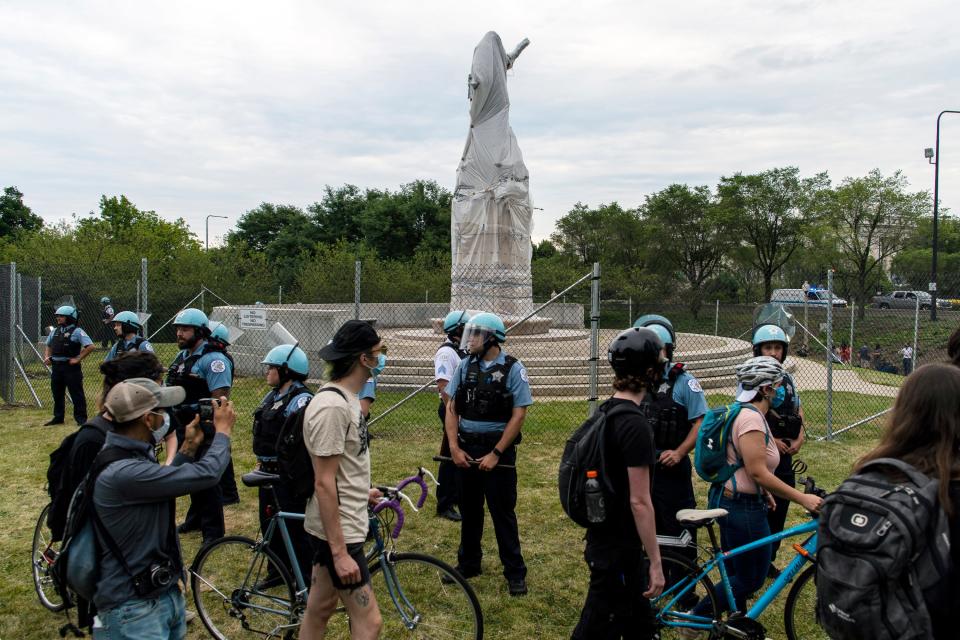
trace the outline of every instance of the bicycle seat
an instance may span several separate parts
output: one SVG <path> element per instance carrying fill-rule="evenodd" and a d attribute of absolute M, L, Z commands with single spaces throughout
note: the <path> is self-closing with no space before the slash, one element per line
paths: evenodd
<path fill-rule="evenodd" d="M 679 510 L 676 514 L 677 521 L 681 524 L 697 527 L 704 526 L 712 523 L 718 518 L 728 515 L 728 510 L 718 508 L 716 509 L 685 509 Z"/>
<path fill-rule="evenodd" d="M 251 472 L 244 474 L 241 479 L 244 485 L 251 487 L 259 487 L 277 483 L 280 481 L 280 475 L 268 473 L 258 470 L 256 470 Z"/>

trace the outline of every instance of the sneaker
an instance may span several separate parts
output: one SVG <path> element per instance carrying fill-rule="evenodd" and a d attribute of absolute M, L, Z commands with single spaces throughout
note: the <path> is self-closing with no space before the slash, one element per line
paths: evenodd
<path fill-rule="evenodd" d="M 442 512 L 437 512 L 437 517 L 449 520 L 454 522 L 458 522 L 462 521 L 462 517 L 455 508 L 452 507 Z"/>
<path fill-rule="evenodd" d="M 54 418 L 43 424 L 43 426 L 49 426 L 60 425 L 64 424 L 64 420 L 62 419 L 56 419 Z"/>
<path fill-rule="evenodd" d="M 508 589 L 510 596 L 517 596 L 526 595 L 528 591 L 525 579 L 521 579 L 515 580 L 508 580 Z"/>
<path fill-rule="evenodd" d="M 453 569 L 465 579 L 470 579 L 482 575 L 482 570 L 465 570 L 458 565 Z M 453 584 L 454 580 L 447 575 L 449 574 L 445 574 L 441 577 L 441 581 L 445 584 Z"/>
<path fill-rule="evenodd" d="M 221 506 L 229 506 L 239 504 L 240 500 L 239 496 L 234 497 L 226 497 L 221 500 Z"/>
<path fill-rule="evenodd" d="M 190 624 L 198 615 L 193 610 L 187 609 L 185 613 L 185 620 L 186 624 Z"/>
<path fill-rule="evenodd" d="M 185 534 L 201 530 L 199 526 L 188 522 L 185 522 L 177 527 L 177 534 Z"/>

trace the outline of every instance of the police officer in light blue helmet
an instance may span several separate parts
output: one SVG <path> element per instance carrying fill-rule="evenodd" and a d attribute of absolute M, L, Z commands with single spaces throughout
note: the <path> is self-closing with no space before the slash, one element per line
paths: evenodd
<path fill-rule="evenodd" d="M 117 358 L 120 354 L 130 351 L 137 351 L 154 352 L 152 345 L 142 334 L 143 328 L 138 315 L 131 311 L 122 311 L 113 317 L 113 329 L 117 338 L 104 360 L 109 361 Z"/>
<path fill-rule="evenodd" d="M 211 329 L 209 341 L 216 342 L 225 347 L 231 345 L 230 336 L 230 332 L 228 327 L 224 323 L 212 321 L 209 324 Z"/>
<path fill-rule="evenodd" d="M 113 320 L 115 312 L 109 297 L 103 296 L 100 301 L 102 307 L 101 320 L 102 343 L 102 347 L 106 349 L 109 344 L 114 339 Z"/>
<path fill-rule="evenodd" d="M 51 367 L 51 388 L 53 399 L 53 418 L 44 425 L 63 425 L 65 413 L 65 393 L 69 391 L 73 405 L 73 416 L 79 426 L 87 421 L 86 402 L 83 385 L 83 375 L 81 361 L 95 349 L 91 339 L 83 329 L 77 326 L 78 314 L 77 309 L 71 305 L 60 305 L 55 312 L 56 328 L 47 336 L 45 350 L 44 363 Z"/>
<path fill-rule="evenodd" d="M 799 451 L 805 440 L 805 430 L 803 426 L 803 413 L 796 384 L 789 372 L 785 368 L 783 381 L 771 403 L 766 419 L 781 455 L 779 464 L 773 473 L 776 477 L 792 487 L 796 487 L 796 478 L 793 469 L 793 455 Z M 752 342 L 754 356 L 768 356 L 777 359 L 781 364 L 785 363 L 788 353 L 790 338 L 780 326 L 775 324 L 762 324 L 754 330 Z M 777 508 L 768 510 L 767 517 L 771 533 L 778 533 L 783 530 L 790 502 L 789 500 L 774 496 Z M 771 577 L 778 577 L 779 571 L 772 562 L 767 573 Z M 779 541 L 772 544 L 772 560 L 775 559 L 779 546 Z"/>
<path fill-rule="evenodd" d="M 440 399 L 438 410 L 442 433 L 449 396 L 446 392 L 447 386 L 457 368 L 466 355 L 461 345 L 461 340 L 466 323 L 472 318 L 466 310 L 451 310 L 443 319 L 441 328 L 446 338 L 436 352 L 434 361 L 435 379 Z M 440 461 L 438 470 L 437 507 L 437 516 L 459 523 L 461 516 L 457 510 L 458 498 L 454 463 L 447 461 Z M 440 457 L 450 458 L 449 444 L 444 434 L 440 448 Z"/>
<path fill-rule="evenodd" d="M 699 382 L 683 363 L 672 363 L 677 336 L 671 321 L 662 315 L 648 314 L 637 319 L 633 327 L 645 327 L 653 331 L 664 344 L 665 366 L 662 384 L 649 397 L 649 403 L 645 407 L 654 437 L 657 459 L 656 469 L 652 482 L 651 492 L 658 535 L 679 536 L 685 530 L 696 540 L 696 529 L 682 526 L 676 518 L 677 510 L 697 507 L 692 479 L 693 469 L 689 454 L 694 448 L 699 427 L 708 408 L 703 390 Z M 664 567 L 668 586 L 676 581 L 679 576 L 671 575 L 671 567 Z M 682 549 L 680 553 L 695 561 L 694 550 Z"/>
<path fill-rule="evenodd" d="M 276 444 L 284 423 L 292 416 L 306 407 L 313 396 L 305 384 L 309 371 L 308 357 L 302 349 L 292 344 L 284 344 L 272 348 L 261 362 L 266 368 L 266 381 L 271 387 L 271 391 L 265 396 L 253 415 L 253 451 L 257 459 L 258 469 L 268 473 L 279 473 Z M 274 504 L 274 493 L 262 486 L 259 490 L 259 515 L 262 532 L 266 532 L 272 514 L 281 511 L 296 513 L 303 513 L 306 507 L 307 498 L 299 499 L 282 481 L 273 484 L 278 504 Z M 310 545 L 301 521 L 287 521 L 287 526 L 303 576 L 310 575 L 312 558 Z M 289 561 L 281 536 L 274 536 L 270 548 L 288 565 Z M 292 567 L 286 566 L 288 571 L 292 573 Z"/>

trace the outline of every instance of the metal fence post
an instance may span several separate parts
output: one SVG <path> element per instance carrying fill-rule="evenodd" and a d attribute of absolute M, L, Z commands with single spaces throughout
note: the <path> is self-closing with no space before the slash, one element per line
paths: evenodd
<path fill-rule="evenodd" d="M 914 370 L 919 363 L 918 353 L 917 351 L 918 343 L 919 319 L 920 302 L 919 304 L 919 296 L 916 297 L 915 312 L 914 334 L 913 345 L 913 356 L 911 360 L 912 368 Z M 905 376 L 906 372 L 904 372 Z"/>
<path fill-rule="evenodd" d="M 9 266 L 10 272 L 9 311 L 7 321 L 8 341 L 8 361 L 3 368 L 8 374 L 5 381 L 7 389 L 6 397 L 9 403 L 15 403 L 15 377 L 13 365 L 15 356 L 16 346 L 15 328 L 16 322 L 16 284 L 17 280 L 16 263 L 12 261 Z"/>
<path fill-rule="evenodd" d="M 853 366 L 853 355 L 856 351 L 854 344 L 854 325 L 855 319 L 856 305 L 855 300 L 851 300 L 851 310 L 850 327 L 849 344 L 850 352 L 851 356 L 849 365 Z"/>
<path fill-rule="evenodd" d="M 591 317 L 590 374 L 588 408 L 588 413 L 591 417 L 595 413 L 597 406 L 598 384 L 599 331 L 600 305 L 600 265 L 597 261 L 593 266 L 593 274 L 591 280 Z"/>
<path fill-rule="evenodd" d="M 632 305 L 632 296 L 628 296 L 628 313 L 629 315 L 627 325 L 632 326 L 634 320 L 633 316 Z"/>
<path fill-rule="evenodd" d="M 360 319 L 361 281 L 361 261 L 355 261 L 354 296 L 354 317 L 358 320 Z"/>
<path fill-rule="evenodd" d="M 147 258 L 142 258 L 141 262 L 140 299 L 141 307 L 140 311 L 144 313 L 148 313 L 148 263 Z M 145 336 L 149 335 L 148 323 L 144 321 L 143 334 Z"/>
<path fill-rule="evenodd" d="M 807 293 L 808 292 L 804 291 L 803 301 L 804 321 L 804 327 L 809 327 L 808 312 L 808 302 Z M 805 329 L 803 342 L 804 356 L 809 355 L 809 332 Z"/>
<path fill-rule="evenodd" d="M 42 277 L 38 276 L 37 279 L 37 332 L 34 339 L 39 341 L 43 337 L 42 324 Z"/>
<path fill-rule="evenodd" d="M 719 304 L 720 302 L 718 298 L 716 301 L 715 314 L 715 336 L 719 335 L 718 334 L 719 318 Z"/>
<path fill-rule="evenodd" d="M 826 402 L 826 420 L 827 440 L 833 439 L 832 427 L 833 375 L 833 302 L 834 298 L 833 291 L 833 269 L 827 271 L 828 279 L 828 295 L 827 318 L 827 340 L 826 344 L 827 358 L 827 379 Z"/>
<path fill-rule="evenodd" d="M 282 304 L 282 285 L 279 285 L 278 296 L 278 305 L 281 304 Z"/>

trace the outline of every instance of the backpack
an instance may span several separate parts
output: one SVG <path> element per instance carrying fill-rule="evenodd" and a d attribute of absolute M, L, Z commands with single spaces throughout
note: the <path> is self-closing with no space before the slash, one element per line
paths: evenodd
<path fill-rule="evenodd" d="M 704 417 L 700 426 L 695 446 L 694 459 L 694 467 L 700 478 L 712 484 L 708 493 L 708 505 L 715 506 L 719 500 L 724 483 L 732 477 L 736 471 L 744 466 L 743 459 L 738 456 L 737 461 L 731 465 L 727 460 L 727 445 L 731 443 L 732 426 L 743 407 L 759 412 L 752 404 L 736 402 L 732 404 L 710 409 Z M 765 431 L 765 443 L 769 441 L 770 436 L 769 427 Z"/>
<path fill-rule="evenodd" d="M 72 603 L 74 593 L 86 601 L 92 601 L 99 580 L 100 552 L 96 531 L 106 531 L 96 514 L 93 502 L 93 490 L 99 474 L 115 461 L 138 457 L 130 451 L 113 446 L 103 449 L 98 455 L 93 466 L 83 482 L 76 489 L 71 500 L 65 527 L 63 542 L 51 569 L 58 591 L 66 603 Z M 108 542 L 115 547 L 112 537 L 106 532 Z"/>
<path fill-rule="evenodd" d="M 277 439 L 276 448 L 279 473 L 282 482 L 297 499 L 308 499 L 313 495 L 315 479 L 312 458 L 306 447 L 303 436 L 304 416 L 309 403 L 288 416 L 284 422 Z M 346 396 L 336 387 L 322 387 L 316 393 L 331 391 L 336 393 L 346 400 Z"/>
<path fill-rule="evenodd" d="M 558 483 L 560 502 L 565 513 L 576 523 L 582 527 L 590 527 L 600 523 L 590 523 L 587 516 L 586 495 L 586 473 L 590 470 L 597 471 L 605 504 L 616 504 L 617 494 L 606 471 L 605 450 L 605 433 L 607 422 L 612 416 L 631 413 L 643 416 L 642 410 L 632 402 L 619 404 L 608 411 L 603 404 L 596 413 L 581 424 L 567 440 L 560 462 L 558 474 Z"/>
<path fill-rule="evenodd" d="M 889 639 L 908 640 L 932 637 L 932 625 L 927 603 L 936 601 L 951 564 L 948 518 L 938 503 L 938 480 L 927 476 L 903 461 L 886 458 L 870 461 L 825 499 L 819 519 L 817 561 L 817 618 L 824 630 L 833 638 L 882 640 Z M 896 482 L 888 475 L 891 467 L 906 477 Z"/>
<path fill-rule="evenodd" d="M 49 454 L 50 461 L 47 472 L 47 490 L 52 502 L 56 502 L 62 486 L 62 481 L 64 477 L 74 445 L 81 431 L 85 428 L 96 428 L 106 435 L 106 430 L 97 423 L 91 421 L 85 423 L 64 438 L 59 446 Z"/>

